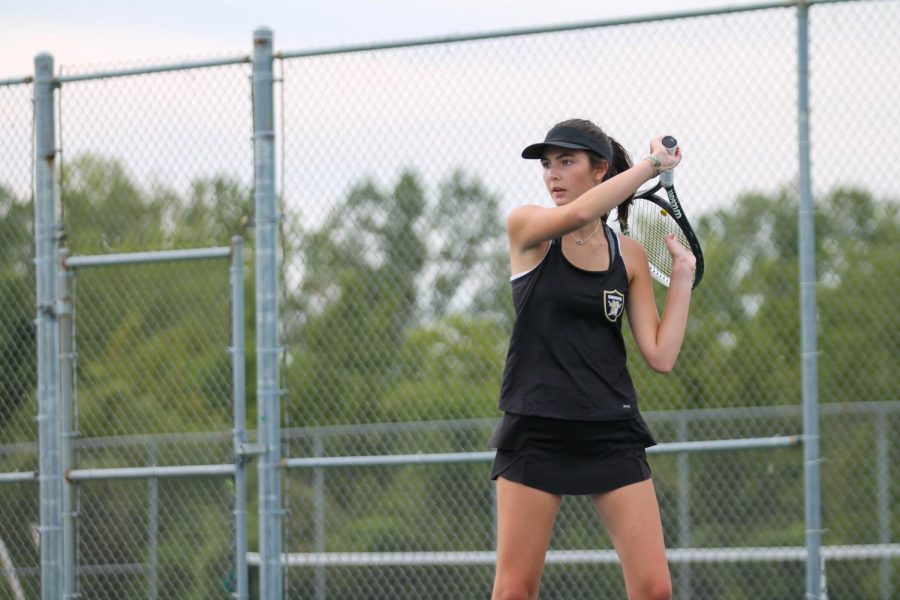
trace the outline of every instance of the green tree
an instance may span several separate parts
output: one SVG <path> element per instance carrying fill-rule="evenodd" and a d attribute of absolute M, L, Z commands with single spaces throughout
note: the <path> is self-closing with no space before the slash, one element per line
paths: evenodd
<path fill-rule="evenodd" d="M 28 400 L 33 399 L 36 382 L 35 349 L 33 267 L 30 259 L 33 255 L 33 243 L 31 232 L 32 208 L 30 204 L 16 198 L 9 189 L 0 186 L 0 306 L 4 307 L 0 321 L 0 441 L 29 441 L 35 430 L 32 421 L 34 404 Z M 31 410 L 31 414 L 21 408 L 26 404 Z"/>
<path fill-rule="evenodd" d="M 508 262 L 504 230 L 499 215 L 500 198 L 485 189 L 480 181 L 457 169 L 440 185 L 436 202 L 430 205 L 422 238 L 428 250 L 428 264 L 418 284 L 425 304 L 421 309 L 424 322 L 434 320 L 453 313 L 489 318 L 509 323 L 512 313 L 507 282 Z"/>
<path fill-rule="evenodd" d="M 300 423 L 307 424 L 406 420 L 422 412 L 396 400 L 401 394 L 418 393 L 418 405 L 433 406 L 455 396 L 428 382 L 421 384 L 423 374 L 410 359 L 409 343 L 420 327 L 437 329 L 439 320 L 457 313 L 498 320 L 508 315 L 497 282 L 497 264 L 504 261 L 496 198 L 485 191 L 482 185 L 458 170 L 440 185 L 436 198 L 430 200 L 415 173 L 403 173 L 390 193 L 380 190 L 373 181 L 364 181 L 351 190 L 345 202 L 334 209 L 320 228 L 305 235 L 300 250 L 305 258 L 302 283 L 291 305 L 300 314 L 289 320 L 298 326 L 287 333 L 291 357 L 287 367 L 291 393 L 304 400 L 295 404 Z M 419 337 L 413 352 L 422 350 Z M 469 327 L 456 320 L 452 327 Z M 453 414 L 462 414 L 457 406 Z"/>
<path fill-rule="evenodd" d="M 291 390 L 303 401 L 296 403 L 301 424 L 329 422 L 368 422 L 380 419 L 379 398 L 393 380 L 397 354 L 407 325 L 413 317 L 416 300 L 415 278 L 424 263 L 424 247 L 416 232 L 416 225 L 426 205 L 422 189 L 414 174 L 404 173 L 391 193 L 383 193 L 371 180 L 356 186 L 350 193 L 345 204 L 336 208 L 321 228 L 305 237 L 300 249 L 306 258 L 303 282 L 299 290 L 303 301 L 295 304 L 301 315 L 294 320 L 301 325 L 301 330 L 287 333 L 291 359 L 287 376 Z"/>

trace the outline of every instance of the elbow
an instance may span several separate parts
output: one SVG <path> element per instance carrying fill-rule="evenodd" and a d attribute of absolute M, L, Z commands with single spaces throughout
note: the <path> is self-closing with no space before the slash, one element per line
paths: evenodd
<path fill-rule="evenodd" d="M 650 367 L 655 371 L 662 374 L 666 374 L 670 372 L 674 369 L 676 361 L 675 358 L 669 359 L 663 358 L 659 358 L 654 360 L 648 361 Z"/>
<path fill-rule="evenodd" d="M 596 217 L 582 208 L 573 206 L 570 210 L 570 216 L 572 224 L 575 228 L 580 228 L 596 220 Z"/>

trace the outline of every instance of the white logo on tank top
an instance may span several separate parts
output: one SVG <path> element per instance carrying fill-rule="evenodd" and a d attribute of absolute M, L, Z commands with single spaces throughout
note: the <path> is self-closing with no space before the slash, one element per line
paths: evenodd
<path fill-rule="evenodd" d="M 604 290 L 603 294 L 605 310 L 605 315 L 610 322 L 616 322 L 621 315 L 624 309 L 625 298 L 623 293 L 616 290 Z"/>

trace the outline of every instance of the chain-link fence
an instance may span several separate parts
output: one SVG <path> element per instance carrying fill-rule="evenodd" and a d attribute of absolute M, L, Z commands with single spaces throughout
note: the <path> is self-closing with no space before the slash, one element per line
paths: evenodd
<path fill-rule="evenodd" d="M 288 498 L 292 570 L 288 572 L 291 597 L 440 597 L 481 598 L 491 588 L 494 530 L 492 489 L 483 485 L 485 463 L 424 465 L 418 455 L 400 463 L 375 466 L 337 465 L 309 460 L 291 476 Z M 798 450 L 787 448 L 692 454 L 651 454 L 655 483 L 660 500 L 676 598 L 802 598 L 804 580 L 802 465 Z M 826 556 L 829 590 L 835 597 L 890 598 L 897 565 L 891 554 L 890 524 L 896 517 L 896 484 L 889 477 L 896 467 L 897 451 L 888 434 L 900 415 L 898 402 L 825 405 L 822 417 L 823 453 L 829 457 L 842 455 L 848 430 L 859 440 L 853 456 L 866 456 L 866 463 L 845 478 L 826 469 L 825 504 L 847 502 L 856 506 L 852 515 L 830 526 Z M 307 428 L 288 432 L 297 456 L 344 456 L 351 452 L 388 454 L 478 452 L 495 423 L 492 419 Z M 586 498 L 565 500 L 551 542 L 542 598 L 625 597 L 611 543 Z M 799 406 L 648 412 L 646 416 L 661 439 L 673 442 L 703 438 L 746 438 L 802 429 Z"/>
<path fill-rule="evenodd" d="M 293 459 L 411 456 L 394 464 L 297 463 L 282 472 L 284 595 L 319 598 L 479 598 L 490 596 L 494 535 L 493 493 L 483 456 L 459 463 L 459 456 L 483 454 L 497 413 L 497 392 L 512 318 L 503 220 L 510 207 L 544 198 L 537 166 L 517 156 L 556 122 L 571 117 L 592 118 L 638 158 L 653 134 L 676 132 L 687 157 L 678 171 L 680 195 L 704 245 L 708 271 L 692 302 L 691 321 L 677 369 L 663 378 L 631 360 L 643 410 L 658 440 L 665 443 L 790 436 L 802 433 L 798 258 L 797 7 L 780 6 L 396 45 L 276 54 L 274 140 L 280 218 L 281 456 Z M 180 262 L 78 269 L 73 285 L 72 458 L 76 588 L 82 597 L 221 598 L 236 590 L 233 472 L 170 478 L 157 468 L 244 464 L 234 433 L 228 274 L 224 264 Z M 897 178 L 887 141 L 900 135 L 900 73 L 896 59 L 897 2 L 814 3 L 809 8 L 811 163 L 816 212 L 823 516 L 827 590 L 835 597 L 891 599 L 900 588 L 897 529 L 897 377 L 892 367 L 900 348 L 898 319 L 889 302 L 900 278 Z M 73 255 L 103 255 L 220 246 L 254 233 L 254 133 L 250 58 L 206 60 L 171 68 L 151 65 L 60 67 L 55 95 L 60 242 Z M 796 598 L 804 593 L 804 472 L 801 451 L 791 447 L 694 453 L 652 454 L 677 598 Z M 4 309 L 0 319 L 0 597 L 39 597 L 40 572 L 38 471 L 33 197 L 32 83 L 25 80 L 0 84 L 0 292 Z M 558 519 L 543 581 L 542 598 L 621 597 L 622 583 L 611 545 L 588 503 L 569 499 Z M 268 415 L 256 403 L 256 345 L 247 341 L 249 423 Z M 433 464 L 415 464 L 414 456 L 446 456 Z M 250 513 L 269 509 L 250 493 Z M 129 479 L 100 478 L 134 468 Z M 263 543 L 250 527 L 250 550 Z"/>

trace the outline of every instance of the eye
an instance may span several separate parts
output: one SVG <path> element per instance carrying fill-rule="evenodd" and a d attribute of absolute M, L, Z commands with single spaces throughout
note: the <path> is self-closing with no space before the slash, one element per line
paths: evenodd
<path fill-rule="evenodd" d="M 546 160 L 542 160 L 541 163 L 541 164 L 544 169 L 548 169 L 550 166 L 550 162 Z"/>

